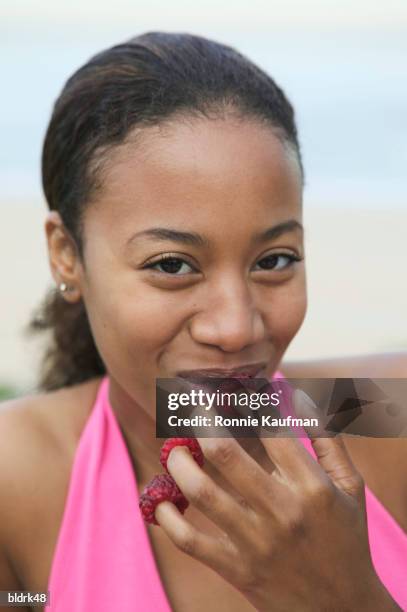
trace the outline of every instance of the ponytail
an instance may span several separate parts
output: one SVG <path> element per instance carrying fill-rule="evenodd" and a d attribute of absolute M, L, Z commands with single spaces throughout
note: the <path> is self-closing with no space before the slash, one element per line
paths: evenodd
<path fill-rule="evenodd" d="M 51 337 L 40 366 L 39 389 L 46 391 L 51 391 L 59 388 L 76 384 L 98 376 L 104 375 L 106 371 L 95 344 L 84 305 L 82 300 L 75 303 L 69 303 L 65 301 L 58 291 L 53 288 L 48 291 L 29 323 L 26 331 L 31 334 L 47 331 L 51 331 Z"/>

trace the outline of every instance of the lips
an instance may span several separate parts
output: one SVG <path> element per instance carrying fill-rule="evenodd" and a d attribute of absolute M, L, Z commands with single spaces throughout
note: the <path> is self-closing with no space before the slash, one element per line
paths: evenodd
<path fill-rule="evenodd" d="M 211 368 L 212 369 L 202 369 L 183 371 L 178 372 L 177 376 L 181 378 L 194 387 L 205 389 L 209 391 L 219 390 L 223 392 L 237 392 L 252 388 L 257 391 L 259 379 L 267 379 L 265 374 L 266 364 L 265 362 L 243 366 L 227 370 Z"/>
<path fill-rule="evenodd" d="M 196 381 L 197 379 L 218 378 L 231 378 L 241 380 L 246 380 L 252 378 L 258 377 L 258 375 L 262 373 L 266 366 L 266 363 L 262 362 L 263 363 L 249 364 L 234 368 L 226 369 L 214 368 L 202 369 L 186 370 L 177 372 L 176 376 L 192 381 Z"/>

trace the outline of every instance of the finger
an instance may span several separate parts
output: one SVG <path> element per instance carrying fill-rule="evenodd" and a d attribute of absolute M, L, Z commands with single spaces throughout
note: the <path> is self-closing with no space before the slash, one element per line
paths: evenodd
<path fill-rule="evenodd" d="M 203 438 L 199 436 L 199 430 L 195 432 L 195 436 L 199 443 L 205 457 L 232 486 L 238 494 L 244 495 L 245 500 L 254 511 L 265 511 L 270 512 L 270 500 L 276 497 L 278 493 L 279 485 L 270 479 L 268 472 L 236 442 L 229 430 L 222 425 L 216 425 L 216 428 L 213 424 L 205 428 L 207 435 Z M 212 428 L 213 436 L 209 437 Z"/>
<path fill-rule="evenodd" d="M 260 424 L 252 429 L 275 468 L 272 475 L 274 481 L 282 482 L 291 481 L 301 481 L 313 475 L 317 476 L 321 474 L 321 470 L 316 462 L 297 438 L 298 432 L 298 427 L 294 428 L 293 414 L 283 415 L 287 422 L 285 426 L 289 429 L 281 430 L 277 429 L 271 436 L 270 429 Z M 237 405 L 235 410 L 246 417 L 249 410 L 246 406 Z M 262 418 L 258 419 L 262 424 Z M 268 417 L 271 415 L 262 415 Z"/>
<path fill-rule="evenodd" d="M 235 490 L 238 494 L 242 495 L 250 507 L 255 513 L 266 510 L 272 518 L 272 500 L 277 498 L 279 487 L 271 478 L 268 472 L 254 459 L 231 437 L 223 438 L 197 438 L 205 457 Z"/>
<path fill-rule="evenodd" d="M 169 455 L 167 463 L 168 470 L 187 499 L 213 522 L 233 540 L 238 543 L 248 543 L 248 538 L 251 531 L 250 527 L 254 519 L 254 512 L 244 499 L 237 499 L 217 485 L 194 461 L 188 448 L 184 446 L 173 447 Z"/>
<path fill-rule="evenodd" d="M 163 501 L 155 508 L 155 515 L 156 519 L 169 538 L 178 549 L 206 565 L 225 577 L 226 579 L 230 579 L 234 570 L 238 567 L 239 554 L 232 542 L 228 539 L 226 535 L 214 537 L 200 531 L 190 524 L 178 510 L 175 505 L 168 501 Z"/>
<path fill-rule="evenodd" d="M 286 430 L 277 430 L 271 434 L 269 429 L 262 425 L 256 426 L 256 433 L 269 458 L 274 465 L 275 469 L 272 475 L 275 480 L 284 481 L 301 481 L 313 474 L 317 475 L 320 470 L 317 464 L 297 438 L 297 430 L 293 428 L 292 420 L 286 423 Z M 292 415 L 284 415 L 285 420 L 292 419 Z M 238 412 L 246 409 L 238 407 Z"/>
<path fill-rule="evenodd" d="M 320 465 L 339 489 L 352 496 L 359 498 L 363 489 L 363 479 L 353 463 L 350 457 L 340 434 L 333 437 L 320 426 L 318 427 L 304 427 L 310 439 L 318 461 Z M 318 409 L 314 402 L 305 392 L 300 389 L 295 389 L 293 396 L 293 401 L 296 414 L 305 419 L 318 418 Z"/>

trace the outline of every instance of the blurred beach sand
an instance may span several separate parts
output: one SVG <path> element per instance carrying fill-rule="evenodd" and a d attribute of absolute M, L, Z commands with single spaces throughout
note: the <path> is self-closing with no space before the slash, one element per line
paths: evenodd
<path fill-rule="evenodd" d="M 343 209 L 330 203 L 329 208 L 304 206 L 305 243 L 308 295 L 308 312 L 302 327 L 286 352 L 285 360 L 302 360 L 407 349 L 407 285 L 405 239 L 407 224 L 407 211 L 387 206 L 384 210 Z M 1 275 L 2 279 L 0 333 L 0 384 L 6 382 L 28 391 L 35 387 L 42 342 L 25 338 L 23 331 L 31 313 L 43 296 L 46 288 L 54 284 L 50 273 L 43 225 L 47 209 L 44 203 L 2 202 L 2 242 Z"/>

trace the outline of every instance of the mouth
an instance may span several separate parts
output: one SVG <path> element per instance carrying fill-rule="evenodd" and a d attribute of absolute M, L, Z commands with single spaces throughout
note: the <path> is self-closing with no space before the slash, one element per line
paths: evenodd
<path fill-rule="evenodd" d="M 190 370 L 177 371 L 176 376 L 187 380 L 191 382 L 196 382 L 203 378 L 231 378 L 240 380 L 244 380 L 256 378 L 266 378 L 265 371 L 268 362 L 260 362 L 262 363 L 248 364 L 237 367 L 227 369 L 217 368 L 198 369 Z"/>

